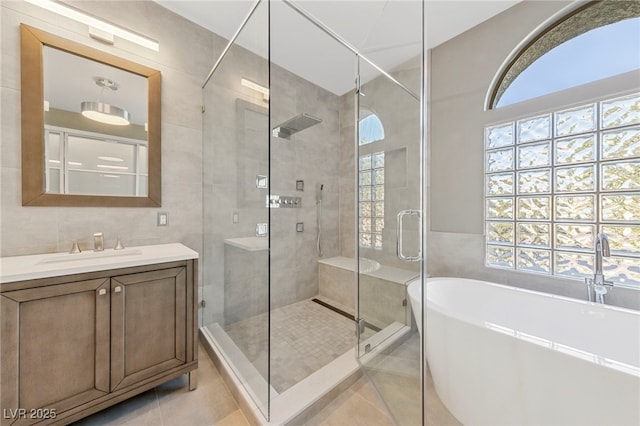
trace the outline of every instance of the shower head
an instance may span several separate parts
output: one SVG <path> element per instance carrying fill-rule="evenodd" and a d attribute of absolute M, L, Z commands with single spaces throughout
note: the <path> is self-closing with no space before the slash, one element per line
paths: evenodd
<path fill-rule="evenodd" d="M 273 128 L 273 136 L 289 140 L 291 136 L 296 133 L 321 122 L 323 120 L 306 113 L 302 113 Z"/>

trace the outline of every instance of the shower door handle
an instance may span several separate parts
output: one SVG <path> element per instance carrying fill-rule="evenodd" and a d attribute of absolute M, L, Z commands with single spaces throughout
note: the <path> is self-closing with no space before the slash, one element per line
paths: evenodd
<path fill-rule="evenodd" d="M 419 241 L 421 241 L 422 235 L 421 236 L 422 231 L 421 214 L 420 210 L 409 209 L 400 211 L 397 216 L 396 243 L 396 250 L 398 258 L 405 261 L 420 261 L 422 258 L 421 248 L 421 244 L 419 244 L 418 251 L 415 256 L 405 255 L 403 251 L 403 220 L 405 216 L 417 216 L 419 225 Z"/>

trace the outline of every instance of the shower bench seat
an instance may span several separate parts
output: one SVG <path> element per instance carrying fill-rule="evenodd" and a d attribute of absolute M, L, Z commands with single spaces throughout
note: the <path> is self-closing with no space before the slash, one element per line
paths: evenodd
<path fill-rule="evenodd" d="M 380 264 L 372 260 L 360 258 L 360 282 L 359 297 L 360 317 L 376 327 L 383 328 L 389 324 L 396 322 L 403 324 L 411 324 L 411 313 L 407 301 L 407 284 L 418 276 L 419 272 Z M 356 268 L 356 259 L 340 256 L 323 259 L 318 260 L 319 293 L 322 297 L 336 302 L 341 305 L 355 308 L 356 286 L 355 274 Z"/>

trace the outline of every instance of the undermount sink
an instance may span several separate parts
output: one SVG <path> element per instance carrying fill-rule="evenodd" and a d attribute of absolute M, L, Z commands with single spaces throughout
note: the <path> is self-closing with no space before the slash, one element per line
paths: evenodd
<path fill-rule="evenodd" d="M 90 272 L 178 261 L 198 258 L 198 253 L 179 243 L 151 245 L 131 247 L 120 250 L 106 249 L 100 252 L 88 251 L 70 254 L 66 252 L 7 257 L 0 258 L 0 283 L 5 284 L 19 281 Z"/>
<path fill-rule="evenodd" d="M 92 251 L 71 254 L 69 253 L 64 253 L 51 255 L 40 260 L 37 264 L 44 264 L 61 263 L 85 261 L 89 260 L 106 259 L 116 257 L 124 257 L 142 255 L 142 250 L 138 248 L 130 248 L 121 250 L 107 249 L 98 252 Z"/>

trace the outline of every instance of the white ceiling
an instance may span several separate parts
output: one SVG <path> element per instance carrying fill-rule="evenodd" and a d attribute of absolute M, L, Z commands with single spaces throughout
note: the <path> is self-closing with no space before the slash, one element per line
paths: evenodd
<path fill-rule="evenodd" d="M 421 32 L 421 2 L 416 0 L 294 0 L 296 4 L 323 23 L 374 63 L 386 71 L 390 71 L 420 54 Z M 354 55 L 279 0 L 272 0 L 270 16 L 271 26 L 271 58 L 274 63 L 336 94 L 341 95 L 353 88 L 355 64 Z M 499 0 L 495 1 L 473 0 L 462 1 L 452 0 L 433 1 L 426 0 L 426 47 L 432 48 L 460 34 L 516 4 L 521 0 Z M 209 1 L 187 0 L 154 0 L 159 4 L 196 23 L 228 39 L 232 37 L 254 3 L 254 0 L 219 0 Z M 238 39 L 238 44 L 262 56 L 267 58 L 267 3 L 265 0 L 258 8 Z M 366 65 L 361 68 L 363 82 L 379 74 L 371 67 Z"/>

